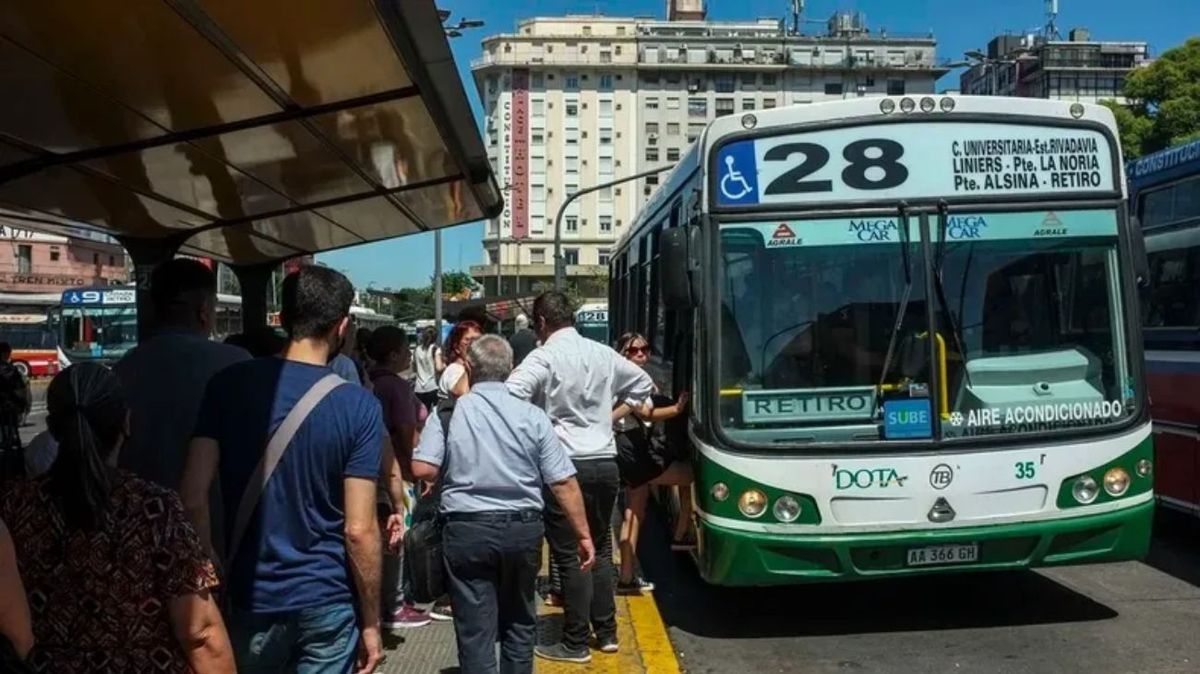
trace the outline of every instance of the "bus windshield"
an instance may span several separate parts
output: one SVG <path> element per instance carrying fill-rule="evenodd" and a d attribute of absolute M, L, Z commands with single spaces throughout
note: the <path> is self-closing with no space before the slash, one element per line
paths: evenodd
<path fill-rule="evenodd" d="M 1118 269 L 1116 212 L 1112 211 L 1028 212 L 983 215 L 927 213 L 907 220 L 896 216 L 721 224 L 719 348 L 721 392 L 720 422 L 730 437 L 748 442 L 836 442 L 926 438 L 951 439 L 982 434 L 1036 432 L 1118 421 L 1127 414 L 1125 400 L 1132 397 Z M 923 424 L 895 424 L 895 419 L 924 418 Z M 927 260 L 922 232 L 932 239 Z M 933 282 L 927 284 L 926 269 L 935 270 Z"/>
<path fill-rule="evenodd" d="M 117 306 L 63 306 L 61 317 L 62 338 L 59 345 L 71 361 L 92 360 L 116 360 L 137 344 L 137 311 L 134 305 Z"/>

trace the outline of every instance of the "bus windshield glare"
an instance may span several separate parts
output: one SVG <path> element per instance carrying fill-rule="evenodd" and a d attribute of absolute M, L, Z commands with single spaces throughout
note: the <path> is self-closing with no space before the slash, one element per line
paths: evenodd
<path fill-rule="evenodd" d="M 939 212 L 929 209 L 919 215 L 729 223 L 720 224 L 720 337 L 721 425 L 731 438 L 751 442 L 835 442 L 933 438 L 944 440 L 1001 433 L 1035 433 L 1120 422 L 1131 413 L 1133 399 L 1119 268 L 1116 210 L 1021 211 L 1002 213 Z"/>

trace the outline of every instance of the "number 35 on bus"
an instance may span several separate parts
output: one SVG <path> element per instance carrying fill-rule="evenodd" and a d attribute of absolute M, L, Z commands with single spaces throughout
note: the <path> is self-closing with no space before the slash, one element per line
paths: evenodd
<path fill-rule="evenodd" d="M 929 96 L 832 102 L 722 117 L 710 125 L 645 207 L 616 250 L 611 262 L 610 317 L 614 334 L 636 329 L 649 337 L 661 386 L 692 392 L 693 403 L 675 438 L 694 465 L 696 558 L 704 579 L 717 584 L 756 585 L 851 579 L 955 570 L 1007 569 L 1139 558 L 1147 551 L 1153 503 L 1153 460 L 1143 372 L 1136 277 L 1144 273 L 1145 257 L 1127 219 L 1122 164 L 1113 116 L 1101 106 L 1024 99 Z"/>

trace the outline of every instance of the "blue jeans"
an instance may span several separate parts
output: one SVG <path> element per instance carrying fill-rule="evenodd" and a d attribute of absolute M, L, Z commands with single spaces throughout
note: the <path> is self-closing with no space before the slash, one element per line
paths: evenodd
<path fill-rule="evenodd" d="M 537 629 L 536 606 L 536 579 L 540 566 L 540 546 L 543 530 L 540 511 L 519 513 L 476 513 L 469 515 L 448 515 L 443 530 L 443 548 L 454 618 L 461 674 L 496 674 L 497 668 L 495 643 L 501 643 L 499 669 L 500 674 L 530 674 L 533 669 L 533 653 Z"/>
<path fill-rule="evenodd" d="M 292 672 L 299 674 L 345 674 L 353 671 L 356 659 L 359 637 L 356 614 L 353 606 L 349 604 L 317 607 L 283 614 L 257 614 L 234 609 L 229 619 L 229 631 L 238 671 L 242 674 L 256 674 Z"/>

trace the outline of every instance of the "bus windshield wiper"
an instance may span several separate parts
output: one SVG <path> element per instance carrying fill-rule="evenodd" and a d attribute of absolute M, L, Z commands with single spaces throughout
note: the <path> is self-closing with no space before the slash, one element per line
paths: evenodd
<path fill-rule="evenodd" d="M 913 286 L 910 252 L 908 202 L 901 202 L 898 208 L 900 232 L 899 236 L 901 243 L 901 255 L 904 267 L 905 279 L 905 286 L 897 310 L 893 329 L 888 345 L 877 388 L 877 398 L 881 395 L 891 367 L 903 322 L 911 295 Z"/>
<path fill-rule="evenodd" d="M 948 204 L 943 200 L 938 203 L 938 238 L 932 270 L 933 276 L 933 282 L 937 298 L 945 313 L 947 323 L 955 345 L 963 362 L 963 372 L 968 386 L 972 386 L 967 365 L 967 358 L 960 329 L 946 298 L 943 280 L 943 265 L 945 257 L 945 247 L 948 231 Z"/>

